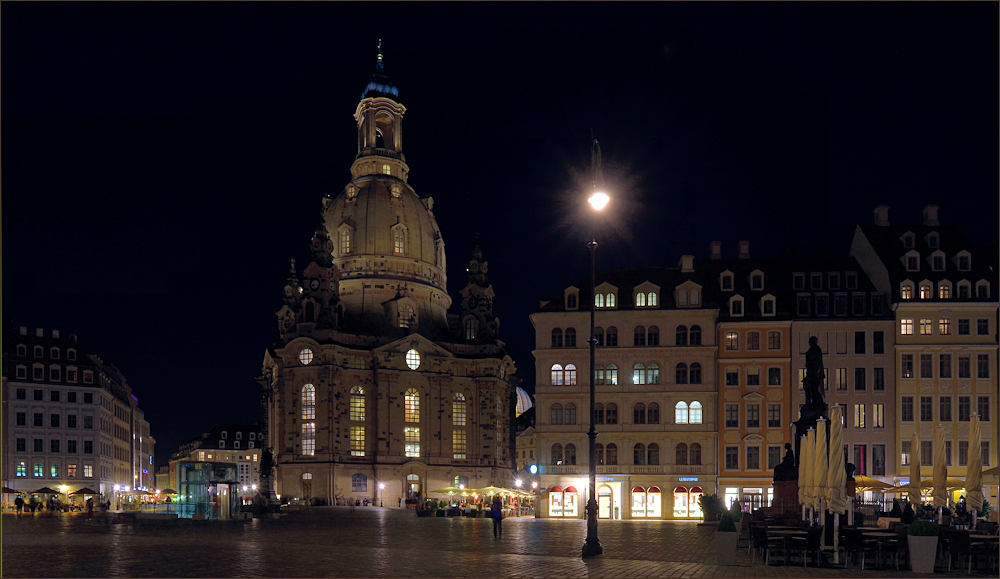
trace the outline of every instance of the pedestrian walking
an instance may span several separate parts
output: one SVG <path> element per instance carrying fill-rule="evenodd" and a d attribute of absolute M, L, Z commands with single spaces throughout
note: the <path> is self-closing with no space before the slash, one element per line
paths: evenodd
<path fill-rule="evenodd" d="M 400 496 L 398 499 L 398 507 L 401 507 L 402 500 Z"/>
<path fill-rule="evenodd" d="M 29 508 L 33 517 L 35 512 L 39 505 L 38 501 L 36 497 L 32 496 L 30 500 L 29 501 Z"/>
<path fill-rule="evenodd" d="M 92 497 L 89 497 L 86 502 L 87 512 L 88 519 L 93 518 L 94 514 L 94 502 Z"/>
<path fill-rule="evenodd" d="M 17 517 L 20 517 L 24 508 L 25 503 L 21 496 L 17 496 L 15 501 L 16 511 Z"/>
<path fill-rule="evenodd" d="M 493 534 L 496 539 L 502 538 L 502 504 L 500 498 L 498 497 L 494 499 L 491 511 L 491 514 L 493 518 Z"/>

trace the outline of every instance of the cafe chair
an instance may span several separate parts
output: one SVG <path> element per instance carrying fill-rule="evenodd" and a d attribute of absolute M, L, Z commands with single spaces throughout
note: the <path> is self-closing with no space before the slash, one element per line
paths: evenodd
<path fill-rule="evenodd" d="M 807 564 L 807 554 L 812 553 L 814 562 L 817 567 L 820 566 L 822 543 L 823 526 L 816 526 L 808 529 L 808 535 L 805 537 L 792 537 L 790 549 L 801 553 L 802 560 L 804 568 Z"/>
<path fill-rule="evenodd" d="M 970 534 L 968 531 L 954 531 L 949 534 L 948 557 L 948 571 L 950 571 L 953 558 L 965 556 L 968 560 L 968 568 L 967 572 L 971 574 L 972 556 L 972 552 Z"/>
<path fill-rule="evenodd" d="M 899 562 L 901 558 L 905 566 L 908 559 L 908 529 L 906 525 L 896 525 L 893 532 L 897 533 L 897 538 L 883 544 L 883 553 L 892 556 L 897 570 L 899 570 Z"/>

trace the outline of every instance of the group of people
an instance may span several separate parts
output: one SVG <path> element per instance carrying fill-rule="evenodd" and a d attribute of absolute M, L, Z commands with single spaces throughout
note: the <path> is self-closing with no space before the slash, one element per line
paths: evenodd
<path fill-rule="evenodd" d="M 46 509 L 45 502 L 39 501 L 37 497 L 33 496 L 26 502 L 20 495 L 14 501 L 17 516 L 21 516 L 22 512 L 28 512 L 34 516 L 36 510 L 40 512 Z M 62 503 L 53 496 L 49 500 L 47 509 L 51 512 L 56 512 L 63 509 Z M 93 517 L 94 511 L 94 499 L 91 497 L 86 500 L 86 509 L 89 517 Z M 110 500 L 100 505 L 104 508 L 110 510 Z"/>

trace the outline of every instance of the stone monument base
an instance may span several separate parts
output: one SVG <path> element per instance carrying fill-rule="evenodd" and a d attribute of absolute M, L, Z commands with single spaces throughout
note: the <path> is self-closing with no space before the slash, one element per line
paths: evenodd
<path fill-rule="evenodd" d="M 773 482 L 774 493 L 772 507 L 782 512 L 789 510 L 797 512 L 800 511 L 800 503 L 798 497 L 798 485 L 797 480 L 786 480 L 784 481 L 777 481 Z"/>

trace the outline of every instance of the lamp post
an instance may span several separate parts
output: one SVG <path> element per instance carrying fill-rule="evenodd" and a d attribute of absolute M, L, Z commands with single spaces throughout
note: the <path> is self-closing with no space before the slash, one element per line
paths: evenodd
<path fill-rule="evenodd" d="M 384 492 L 385 484 L 381 482 L 377 484 L 380 492 L 380 507 L 384 507 Z"/>
<path fill-rule="evenodd" d="M 589 244 L 591 261 L 590 311 L 589 366 L 590 398 L 590 427 L 588 432 L 589 444 L 589 477 L 587 510 L 587 537 L 582 549 L 582 557 L 601 556 L 603 549 L 597 534 L 596 465 L 596 441 L 597 435 L 595 419 L 596 388 L 595 381 L 595 350 L 597 341 L 595 335 L 596 283 L 596 231 Z M 597 189 L 600 173 L 600 149 L 596 139 L 592 139 L 592 165 L 594 172 L 594 191 L 588 201 L 595 211 L 601 211 L 610 200 L 609 196 Z"/>

